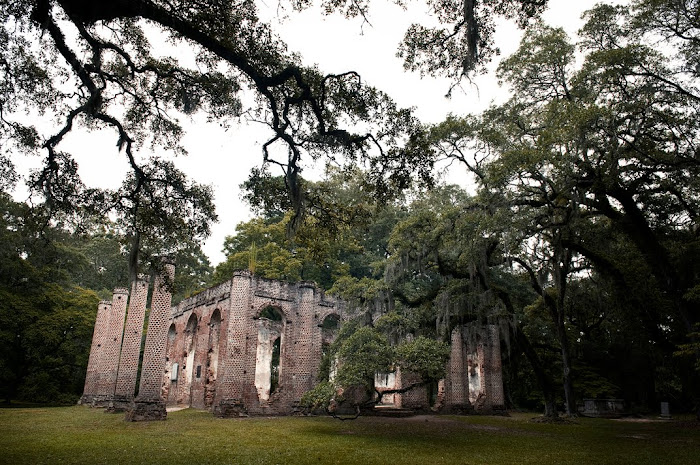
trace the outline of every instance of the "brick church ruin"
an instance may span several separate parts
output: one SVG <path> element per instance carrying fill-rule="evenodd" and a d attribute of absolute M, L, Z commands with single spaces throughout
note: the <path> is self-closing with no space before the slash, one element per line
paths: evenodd
<path fill-rule="evenodd" d="M 84 390 L 81 403 L 125 412 L 128 420 L 165 419 L 167 406 L 178 405 L 210 410 L 218 416 L 259 415 L 283 415 L 298 412 L 301 396 L 316 385 L 324 350 L 334 339 L 338 326 L 346 316 L 346 305 L 341 301 L 329 298 L 311 282 L 290 283 L 262 278 L 240 270 L 228 281 L 206 290 L 171 307 L 171 294 L 162 275 L 155 278 L 145 340 L 143 332 L 149 286 L 144 276 L 135 281 L 130 292 L 124 288 L 115 289 L 112 301 L 99 302 Z M 457 328 L 453 331 L 446 378 L 440 382 L 437 390 L 422 386 L 403 393 L 382 396 L 384 406 L 417 409 L 433 408 L 448 411 L 471 409 L 494 410 L 504 405 L 499 332 L 496 326 Z M 375 382 L 377 390 L 397 389 L 415 382 L 415 374 L 397 372 L 377 375 Z M 166 265 L 163 273 L 173 276 L 174 266 Z"/>

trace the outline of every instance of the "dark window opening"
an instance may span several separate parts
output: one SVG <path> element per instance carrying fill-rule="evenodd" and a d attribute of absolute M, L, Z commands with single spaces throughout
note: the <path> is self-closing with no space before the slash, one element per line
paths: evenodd
<path fill-rule="evenodd" d="M 321 326 L 323 330 L 333 331 L 337 330 L 340 324 L 340 316 L 333 314 L 326 317 L 323 321 Z"/>
<path fill-rule="evenodd" d="M 276 308 L 272 306 L 267 306 L 260 312 L 259 317 L 274 321 L 282 321 L 282 315 L 280 311 Z"/>
<path fill-rule="evenodd" d="M 435 406 L 437 400 L 439 387 L 438 389 L 438 382 L 436 381 L 432 381 L 427 385 L 428 397 L 429 404 L 431 407 Z"/>
<path fill-rule="evenodd" d="M 280 354 L 280 338 L 278 338 L 274 341 L 273 346 L 271 364 L 270 393 L 275 392 L 279 384 L 279 376 Z"/>

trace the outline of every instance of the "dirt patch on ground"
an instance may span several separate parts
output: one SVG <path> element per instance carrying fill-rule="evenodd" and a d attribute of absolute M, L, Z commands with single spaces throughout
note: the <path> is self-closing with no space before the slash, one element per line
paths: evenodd
<path fill-rule="evenodd" d="M 571 418 L 567 417 L 562 417 L 560 416 L 556 417 L 538 416 L 540 417 L 535 417 L 529 420 L 530 423 L 559 424 L 557 425 L 570 424 L 579 424 Z"/>
<path fill-rule="evenodd" d="M 182 410 L 189 408 L 189 406 L 184 406 L 178 405 L 176 406 L 172 406 L 166 407 L 166 412 L 174 412 Z"/>
<path fill-rule="evenodd" d="M 664 422 L 668 422 L 668 420 L 648 418 L 629 417 L 625 418 L 612 419 L 612 421 L 622 422 L 643 423 L 651 423 Z"/>
<path fill-rule="evenodd" d="M 700 421 L 692 420 L 682 420 L 666 419 L 650 417 L 629 417 L 625 418 L 613 419 L 612 421 L 622 422 L 641 423 L 666 423 L 671 424 L 675 427 L 687 428 L 694 429 L 700 429 Z"/>

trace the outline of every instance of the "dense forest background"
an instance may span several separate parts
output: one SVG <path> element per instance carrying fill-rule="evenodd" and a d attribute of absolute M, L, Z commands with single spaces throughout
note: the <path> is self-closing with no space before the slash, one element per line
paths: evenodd
<path fill-rule="evenodd" d="M 256 25 L 251 3 L 244 12 L 216 3 L 228 15 L 220 25 L 215 13 L 193 11 L 191 19 L 168 13 L 166 2 L 117 3 L 109 11 L 70 0 L 33 2 L 31 11 L 14 1 L 0 7 L 4 24 L 41 28 L 78 77 L 86 98 L 70 112 L 65 130 L 42 143 L 35 129 L 2 119 L 2 139 L 15 141 L 1 152 L 0 245 L 0 398 L 37 402 L 74 402 L 81 393 L 98 300 L 110 298 L 113 287 L 127 287 L 138 273 L 150 273 L 164 254 L 176 259 L 175 302 L 230 277 L 234 269 L 248 269 L 261 276 L 291 281 L 311 280 L 350 303 L 351 316 L 327 356 L 341 361 L 335 384 L 370 386 L 374 372 L 398 365 L 420 374 L 427 383 L 442 377 L 451 329 L 473 321 L 498 324 L 503 338 L 504 377 L 508 407 L 574 414 L 583 398 L 623 398 L 633 412 L 650 412 L 663 400 L 679 410 L 700 412 L 700 4 L 694 0 L 633 1 L 630 6 L 599 5 L 588 12 L 577 42 L 535 18 L 547 2 L 509 1 L 500 11 L 495 2 L 481 2 L 488 13 L 517 19 L 526 30 L 518 51 L 500 62 L 496 77 L 510 89 L 512 97 L 480 114 L 452 115 L 438 125 L 423 125 L 378 90 L 365 87 L 354 74 L 321 76 L 314 70 L 286 64 L 284 52 Z M 160 144 L 172 144 L 182 130 L 153 109 L 167 103 L 186 113 L 201 110 L 222 119 L 239 114 L 238 78 L 253 82 L 275 135 L 264 147 L 266 165 L 253 172 L 243 188 L 256 218 L 238 225 L 223 245 L 227 259 L 213 269 L 198 244 L 216 218 L 211 190 L 188 180 L 173 164 L 155 157 L 139 165 L 131 152 L 151 135 Z M 120 190 L 85 189 L 70 156 L 55 149 L 79 117 L 114 129 L 134 168 Z M 470 34 L 476 13 L 460 11 L 467 34 L 463 51 L 439 30 L 414 29 L 399 50 L 410 69 L 462 79 L 476 70 L 494 45 Z M 96 23 L 132 16 L 146 18 L 204 47 L 201 69 L 226 62 L 244 76 L 182 70 L 167 60 L 152 60 L 138 24 L 123 20 L 123 41 L 103 41 Z M 35 61 L 5 28 L 0 38 L 5 46 L 3 101 L 74 99 L 53 87 L 49 63 L 57 54 Z M 10 196 L 17 177 L 12 160 L 19 152 L 45 149 L 47 166 L 29 176 L 33 202 L 18 202 Z M 72 52 L 52 15 L 60 9 L 76 26 L 91 59 Z M 324 179 L 312 182 L 301 177 L 301 157 L 328 160 Z M 462 187 L 440 183 L 440 169 L 465 170 L 471 180 Z M 123 123 L 107 111 L 117 96 L 132 99 Z M 282 140 L 290 153 L 286 163 L 271 161 L 267 149 Z M 354 134 L 334 126 L 349 121 L 375 128 L 375 133 Z M 251 26 L 246 50 L 227 39 Z M 324 383 L 315 394 L 322 404 L 334 387 Z M 107 83 L 118 84 L 119 92 L 109 95 Z M 438 4 L 448 18 L 450 5 Z M 278 177 L 269 168 L 283 168 Z"/>
<path fill-rule="evenodd" d="M 286 196 L 270 196 L 281 204 L 258 204 L 260 216 L 240 224 L 224 245 L 228 259 L 213 269 L 196 245 L 177 255 L 174 303 L 209 286 L 229 279 L 233 270 L 246 268 L 264 277 L 293 281 L 310 280 L 351 303 L 353 318 L 342 331 L 336 354 L 349 344 L 348 361 L 356 357 L 359 368 L 347 363 L 347 370 L 372 370 L 407 361 L 428 379 L 442 377 L 447 351 L 434 344 L 413 347 L 417 353 L 406 354 L 405 340 L 448 342 L 451 328 L 474 320 L 502 326 L 504 374 L 508 408 L 542 410 L 548 390 L 560 411 L 566 411 L 562 378 L 561 341 L 554 316 L 544 300 L 557 295 L 551 283 L 538 290 L 527 267 L 517 265 L 521 258 L 507 258 L 497 242 L 481 228 L 492 230 L 496 221 L 511 229 L 512 218 L 498 220 L 482 206 L 479 198 L 456 186 L 437 186 L 429 190 L 417 190 L 389 203 L 379 203 L 362 189 L 362 172 L 333 173 L 324 181 L 305 184 L 310 196 L 306 217 L 293 237 L 287 233 L 292 212 L 286 211 Z M 128 240 L 114 224 L 100 222 L 80 232 L 56 223 L 47 226 L 37 211 L 2 195 L 3 244 L 2 269 L 2 396 L 29 402 L 73 403 L 81 396 L 98 300 L 111 298 L 112 289 L 128 282 Z M 634 252 L 628 250 L 623 271 L 635 279 L 635 289 L 617 287 L 617 283 L 579 258 L 566 280 L 567 290 L 562 309 L 574 402 L 587 398 L 623 398 L 635 413 L 655 411 L 659 400 L 669 400 L 677 411 L 693 407 L 695 361 L 684 324 L 654 288 L 654 276 L 634 260 Z M 376 337 L 386 357 L 369 364 L 361 345 L 376 344 Z M 283 178 L 266 177 L 256 185 L 284 192 Z M 361 381 L 362 374 L 350 373 L 350 383 Z M 350 337 L 365 329 L 359 341 Z"/>

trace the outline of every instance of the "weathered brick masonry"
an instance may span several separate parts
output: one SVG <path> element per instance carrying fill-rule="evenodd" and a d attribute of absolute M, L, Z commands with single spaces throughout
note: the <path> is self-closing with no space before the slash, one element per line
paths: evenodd
<path fill-rule="evenodd" d="M 174 276 L 174 265 L 168 263 L 164 265 L 164 276 L 158 275 L 155 280 L 144 350 L 139 390 L 136 397 L 127 410 L 125 419 L 133 421 L 166 419 L 167 412 L 161 391 L 163 372 L 166 360 L 166 349 L 168 325 L 170 318 L 171 299 L 172 295 L 168 284 L 172 284 Z"/>
<path fill-rule="evenodd" d="M 100 301 L 98 306 L 91 347 L 87 368 L 83 397 L 82 395 L 80 402 L 94 405 L 97 401 L 97 394 L 98 378 L 103 367 L 100 365 L 103 352 L 104 341 L 109 321 L 109 315 L 111 308 L 111 301 Z"/>
<path fill-rule="evenodd" d="M 114 400 L 115 404 L 123 403 L 122 408 L 134 398 L 142 339 L 146 306 L 148 293 L 148 282 L 145 276 L 140 276 L 133 282 L 126 320 L 115 390 Z"/>
<path fill-rule="evenodd" d="M 504 410 L 504 401 L 499 330 L 498 325 L 481 325 L 473 323 L 455 328 L 451 335 L 450 355 L 446 369 L 446 377 L 433 386 L 421 385 L 404 393 L 383 396 L 382 404 L 401 408 L 418 409 L 460 413 L 466 413 L 474 411 L 485 412 L 496 412 Z M 378 375 L 375 380 L 378 390 L 386 391 L 398 390 L 421 382 L 420 378 L 414 373 L 397 370 L 393 373 Z"/>
<path fill-rule="evenodd" d="M 322 356 L 323 322 L 328 318 L 339 320 L 343 315 L 343 304 L 328 297 L 311 282 L 289 283 L 265 279 L 242 271 L 235 273 L 231 281 L 210 289 L 180 303 L 173 311 L 168 341 L 168 357 L 164 387 L 169 403 L 184 404 L 199 408 L 213 408 L 215 413 L 225 416 L 241 413 L 256 414 L 288 414 L 294 412 L 302 395 L 315 385 Z"/>
<path fill-rule="evenodd" d="M 311 282 L 289 283 L 257 277 L 246 271 L 238 271 L 229 281 L 208 289 L 171 308 L 169 291 L 162 277 L 156 277 L 146 338 L 138 393 L 134 393 L 148 287 L 142 278 L 133 284 L 125 326 L 124 311 L 128 294 L 125 289 L 117 289 L 112 303 L 102 301 L 99 306 L 82 402 L 94 405 L 126 406 L 128 420 L 165 419 L 165 405 L 182 405 L 209 409 L 219 416 L 235 416 L 241 414 L 294 414 L 303 394 L 315 386 L 325 344 L 332 342 L 335 327 L 344 317 L 345 305 L 327 296 Z M 432 407 L 452 411 L 501 409 L 503 405 L 500 344 L 497 326 L 471 326 L 453 330 L 446 378 L 436 386 L 422 386 L 405 393 L 387 396 L 382 400 L 397 407 L 425 409 Z M 377 377 L 383 389 L 400 388 L 419 381 L 414 373 L 399 371 Z M 175 268 L 166 264 L 165 271 L 172 277 Z"/>

